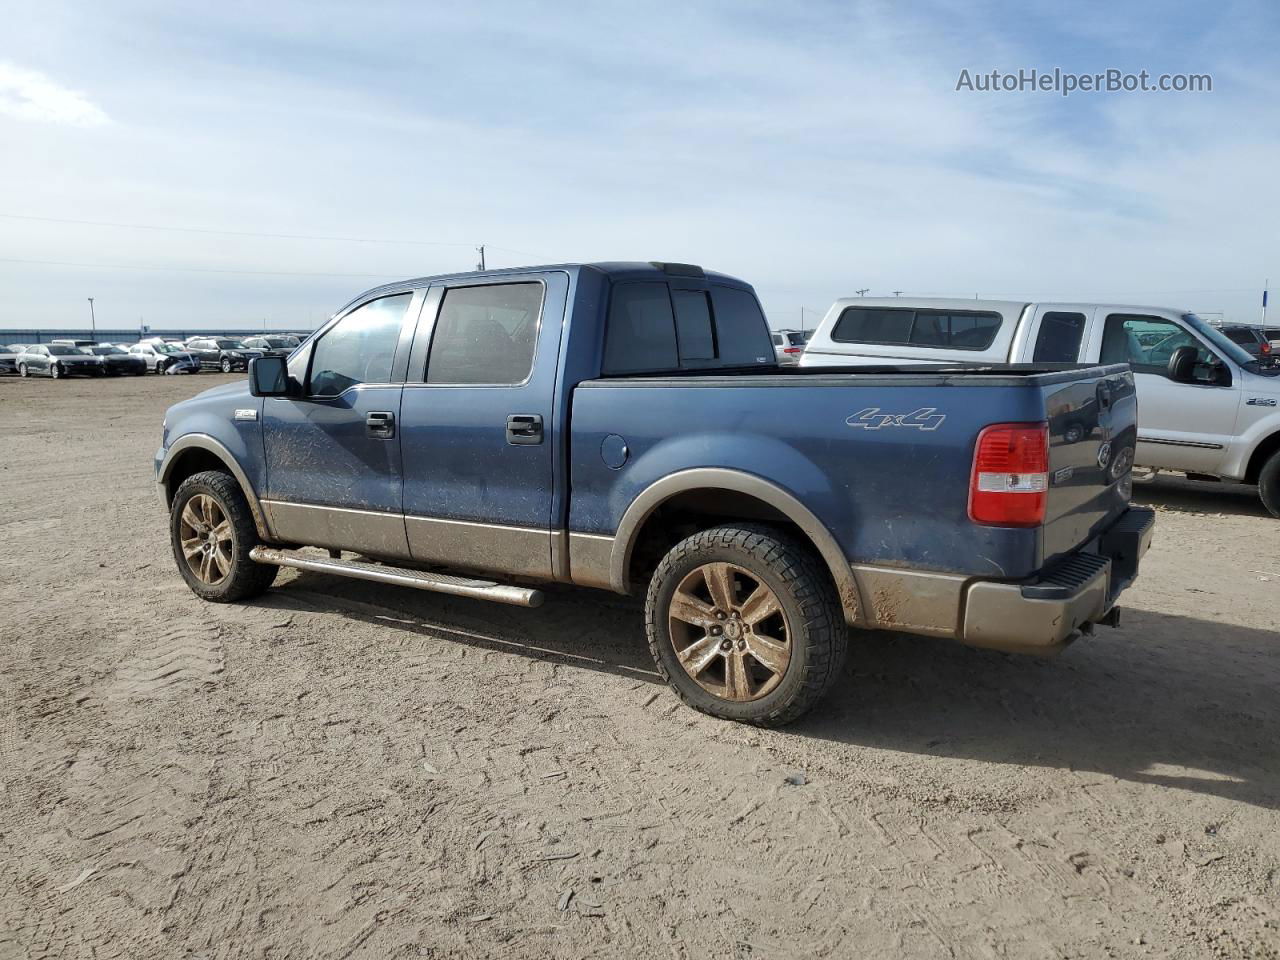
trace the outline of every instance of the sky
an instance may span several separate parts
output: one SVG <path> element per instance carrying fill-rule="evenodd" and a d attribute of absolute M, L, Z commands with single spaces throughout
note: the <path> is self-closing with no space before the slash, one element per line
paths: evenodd
<path fill-rule="evenodd" d="M 557 3 L 223 2 L 217 4 L 0 0 L 0 327 L 87 326 L 90 295 L 99 327 L 311 328 L 362 290 L 388 280 L 473 268 L 482 242 L 489 267 L 595 260 L 661 260 L 697 263 L 753 282 L 774 327 L 812 326 L 835 298 L 856 292 L 1164 304 L 1256 323 L 1264 279 L 1280 280 L 1280 3 L 834 2 Z M 1065 70 L 1211 74 L 1212 93 L 982 92 L 956 89 L 961 73 Z"/>

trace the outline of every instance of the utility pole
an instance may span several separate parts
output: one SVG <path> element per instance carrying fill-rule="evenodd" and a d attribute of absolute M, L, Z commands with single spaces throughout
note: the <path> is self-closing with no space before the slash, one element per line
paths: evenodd
<path fill-rule="evenodd" d="M 1267 322 L 1266 318 L 1267 314 L 1267 304 L 1268 298 L 1269 278 L 1264 281 L 1264 288 L 1262 300 L 1262 305 L 1261 324 L 1264 335 L 1266 337 Z"/>
<path fill-rule="evenodd" d="M 482 272 L 486 270 L 485 259 L 485 247 L 482 243 L 477 249 L 479 256 L 479 261 L 477 269 Z"/>
<path fill-rule="evenodd" d="M 855 291 L 859 297 L 863 297 L 868 292 L 869 288 L 862 288 Z"/>
<path fill-rule="evenodd" d="M 87 297 L 91 313 L 91 323 L 92 339 L 96 340 L 96 320 L 94 312 L 94 297 Z"/>
<path fill-rule="evenodd" d="M 900 296 L 904 291 L 900 290 L 896 290 L 892 292 L 895 297 L 900 297 Z"/>

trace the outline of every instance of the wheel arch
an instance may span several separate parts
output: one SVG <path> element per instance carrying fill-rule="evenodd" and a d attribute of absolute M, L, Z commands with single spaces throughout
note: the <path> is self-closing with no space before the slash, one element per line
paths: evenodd
<path fill-rule="evenodd" d="M 166 505 L 170 505 L 177 489 L 184 480 L 197 473 L 207 470 L 219 470 L 232 475 L 248 503 L 259 536 L 264 540 L 271 539 L 263 510 L 250 481 L 230 450 L 216 439 L 206 434 L 185 434 L 169 446 L 161 466 L 158 479 L 164 494 Z"/>
<path fill-rule="evenodd" d="M 700 526 L 705 529 L 733 519 L 784 522 L 815 550 L 828 570 L 836 587 L 848 622 L 856 622 L 862 608 L 858 587 L 850 565 L 837 541 L 825 525 L 795 496 L 773 482 L 747 472 L 723 468 L 693 468 L 668 475 L 650 485 L 635 498 L 625 512 L 615 534 L 609 569 L 610 586 L 617 592 L 628 594 L 636 560 L 636 548 L 654 535 L 654 528 L 664 509 L 705 496 L 715 497 L 720 506 Z"/>
<path fill-rule="evenodd" d="M 1244 483 L 1257 484 L 1263 466 L 1273 455 L 1280 451 L 1280 430 L 1277 430 L 1259 442 L 1250 455 L 1244 478 Z"/>

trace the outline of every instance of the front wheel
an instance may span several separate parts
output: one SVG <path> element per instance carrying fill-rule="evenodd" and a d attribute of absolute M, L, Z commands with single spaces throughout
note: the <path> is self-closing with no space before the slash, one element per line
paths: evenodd
<path fill-rule="evenodd" d="M 1259 476 L 1258 484 L 1261 500 L 1268 511 L 1276 518 L 1280 518 L 1280 451 L 1274 452 L 1263 466 Z"/>
<path fill-rule="evenodd" d="M 646 628 L 651 651 L 659 672 L 686 704 L 713 716 L 765 726 L 782 726 L 807 713 L 834 685 L 847 653 L 848 635 L 838 594 L 825 566 L 809 546 L 771 527 L 746 524 L 709 529 L 681 541 L 666 554 L 653 576 L 646 597 Z"/>
<path fill-rule="evenodd" d="M 19 364 L 18 368 L 19 376 L 26 379 L 29 375 L 27 364 Z"/>
<path fill-rule="evenodd" d="M 272 585 L 279 567 L 255 563 L 249 556 L 251 549 L 260 542 L 247 501 L 233 477 L 219 471 L 207 471 L 190 476 L 180 486 L 172 501 L 170 526 L 172 549 L 180 572 L 192 590 L 203 599 L 215 602 L 235 602 L 259 595 Z"/>
<path fill-rule="evenodd" d="M 232 373 L 233 365 L 230 359 L 224 358 L 221 362 L 221 369 L 224 374 Z"/>
<path fill-rule="evenodd" d="M 62 376 L 61 369 L 57 363 L 51 365 L 49 372 L 49 376 L 54 379 L 58 379 Z"/>

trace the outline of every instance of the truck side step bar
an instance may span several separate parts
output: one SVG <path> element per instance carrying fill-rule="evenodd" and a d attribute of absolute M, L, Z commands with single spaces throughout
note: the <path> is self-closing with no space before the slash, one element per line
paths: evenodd
<path fill-rule="evenodd" d="M 526 607 L 537 607 L 543 603 L 544 595 L 540 590 L 463 577 L 391 567 L 369 562 L 317 557 L 260 545 L 252 548 L 250 558 L 256 562 L 389 584 L 452 595 L 470 597 Z"/>

